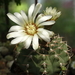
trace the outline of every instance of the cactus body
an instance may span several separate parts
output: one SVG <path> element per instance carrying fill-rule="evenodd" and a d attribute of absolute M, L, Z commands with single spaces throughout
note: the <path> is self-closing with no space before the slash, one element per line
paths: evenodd
<path fill-rule="evenodd" d="M 62 41 L 62 38 L 59 36 L 54 36 L 51 41 L 52 42 L 50 42 L 47 44 L 40 44 L 40 45 L 39 49 L 35 51 L 33 50 L 31 49 L 33 48 L 26 49 L 22 49 L 17 59 L 17 63 L 21 68 L 22 70 L 23 68 L 24 72 L 28 73 L 32 73 L 34 75 L 57 75 L 59 73 L 61 72 L 59 71 L 66 70 L 67 64 L 70 58 L 69 51 L 68 53 L 69 49 L 68 51 L 68 46 L 66 42 Z"/>

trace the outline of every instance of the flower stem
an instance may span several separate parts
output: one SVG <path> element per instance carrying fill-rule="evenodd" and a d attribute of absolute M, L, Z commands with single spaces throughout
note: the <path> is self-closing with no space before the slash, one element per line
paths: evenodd
<path fill-rule="evenodd" d="M 38 2 L 38 0 L 35 0 L 35 6 Z"/>

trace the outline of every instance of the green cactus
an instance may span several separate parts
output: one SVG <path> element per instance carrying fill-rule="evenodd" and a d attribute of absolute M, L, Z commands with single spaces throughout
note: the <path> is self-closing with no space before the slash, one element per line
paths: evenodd
<path fill-rule="evenodd" d="M 28 73 L 26 74 L 31 73 L 33 75 L 59 75 L 57 74 L 64 70 L 67 70 L 67 64 L 70 59 L 71 56 L 70 55 L 67 43 L 63 41 L 62 40 L 62 36 L 61 38 L 58 34 L 58 36 L 53 36 L 51 40 L 51 42 L 44 44 L 45 43 L 40 44 L 38 51 L 37 49 L 36 51 L 31 48 L 27 49 L 22 49 L 19 55 L 18 54 L 17 63 L 21 68 L 23 71 L 24 69 L 24 72 Z"/>

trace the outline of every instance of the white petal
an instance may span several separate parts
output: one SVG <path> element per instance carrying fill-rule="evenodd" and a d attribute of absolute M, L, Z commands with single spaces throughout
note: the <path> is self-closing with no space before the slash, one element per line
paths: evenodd
<path fill-rule="evenodd" d="M 54 24 L 56 22 L 54 21 L 48 21 L 46 22 L 40 23 L 39 26 L 50 25 Z"/>
<path fill-rule="evenodd" d="M 42 16 L 43 18 L 43 14 L 38 14 L 37 19 L 36 17 L 36 21 L 40 19 Z"/>
<path fill-rule="evenodd" d="M 22 27 L 20 26 L 12 26 L 9 30 L 9 32 L 13 31 L 17 31 L 22 30 Z"/>
<path fill-rule="evenodd" d="M 11 44 L 16 44 L 20 43 L 23 37 L 18 37 L 14 39 L 11 41 Z"/>
<path fill-rule="evenodd" d="M 24 19 L 27 24 L 28 22 L 28 18 L 24 11 L 21 11 L 21 14 Z"/>
<path fill-rule="evenodd" d="M 25 22 L 23 18 L 20 13 L 17 12 L 13 14 L 22 22 L 20 23 L 24 23 L 22 25 L 26 24 L 25 23 Z"/>
<path fill-rule="evenodd" d="M 35 4 L 32 4 L 29 9 L 28 13 L 29 21 L 33 20 L 32 19 L 32 15 L 34 10 Z"/>
<path fill-rule="evenodd" d="M 43 6 L 39 3 L 38 2 L 34 10 L 33 15 L 33 23 L 34 21 L 34 20 L 37 14 L 41 8 Z"/>
<path fill-rule="evenodd" d="M 30 36 L 26 34 L 23 38 L 22 41 L 22 42 L 26 41 L 29 36 L 30 38 Z"/>
<path fill-rule="evenodd" d="M 38 20 L 36 20 L 36 24 L 38 24 L 45 21 L 50 19 L 52 16 L 44 16 L 42 17 Z"/>
<path fill-rule="evenodd" d="M 30 45 L 32 40 L 32 36 L 29 36 L 25 42 L 24 43 L 26 49 L 28 49 Z"/>
<path fill-rule="evenodd" d="M 13 38 L 19 36 L 17 32 L 11 32 L 13 33 L 8 33 L 6 37 L 7 37 L 7 39 Z"/>
<path fill-rule="evenodd" d="M 7 39 L 13 38 L 21 36 L 24 36 L 26 34 L 22 32 L 12 32 L 7 34 Z"/>
<path fill-rule="evenodd" d="M 22 24 L 19 19 L 10 13 L 8 13 L 7 16 L 14 22 L 20 25 L 22 25 Z"/>
<path fill-rule="evenodd" d="M 48 31 L 44 30 L 46 29 L 40 28 L 38 29 L 38 33 L 37 33 L 44 41 L 49 42 L 50 40 L 49 34 Z"/>
<path fill-rule="evenodd" d="M 48 30 L 49 36 L 51 37 L 55 34 L 53 33 L 55 32 L 51 31 Z"/>
<path fill-rule="evenodd" d="M 38 40 L 39 42 L 38 37 L 39 36 L 35 34 L 33 38 L 33 43 L 32 43 L 34 51 L 35 50 L 38 48 L 39 44 Z"/>

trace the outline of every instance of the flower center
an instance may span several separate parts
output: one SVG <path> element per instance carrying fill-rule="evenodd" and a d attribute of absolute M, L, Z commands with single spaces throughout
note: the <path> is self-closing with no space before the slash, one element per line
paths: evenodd
<path fill-rule="evenodd" d="M 26 28 L 26 33 L 30 35 L 34 35 L 37 31 L 36 32 L 37 28 L 36 26 L 32 24 L 33 25 L 27 25 Z"/>

